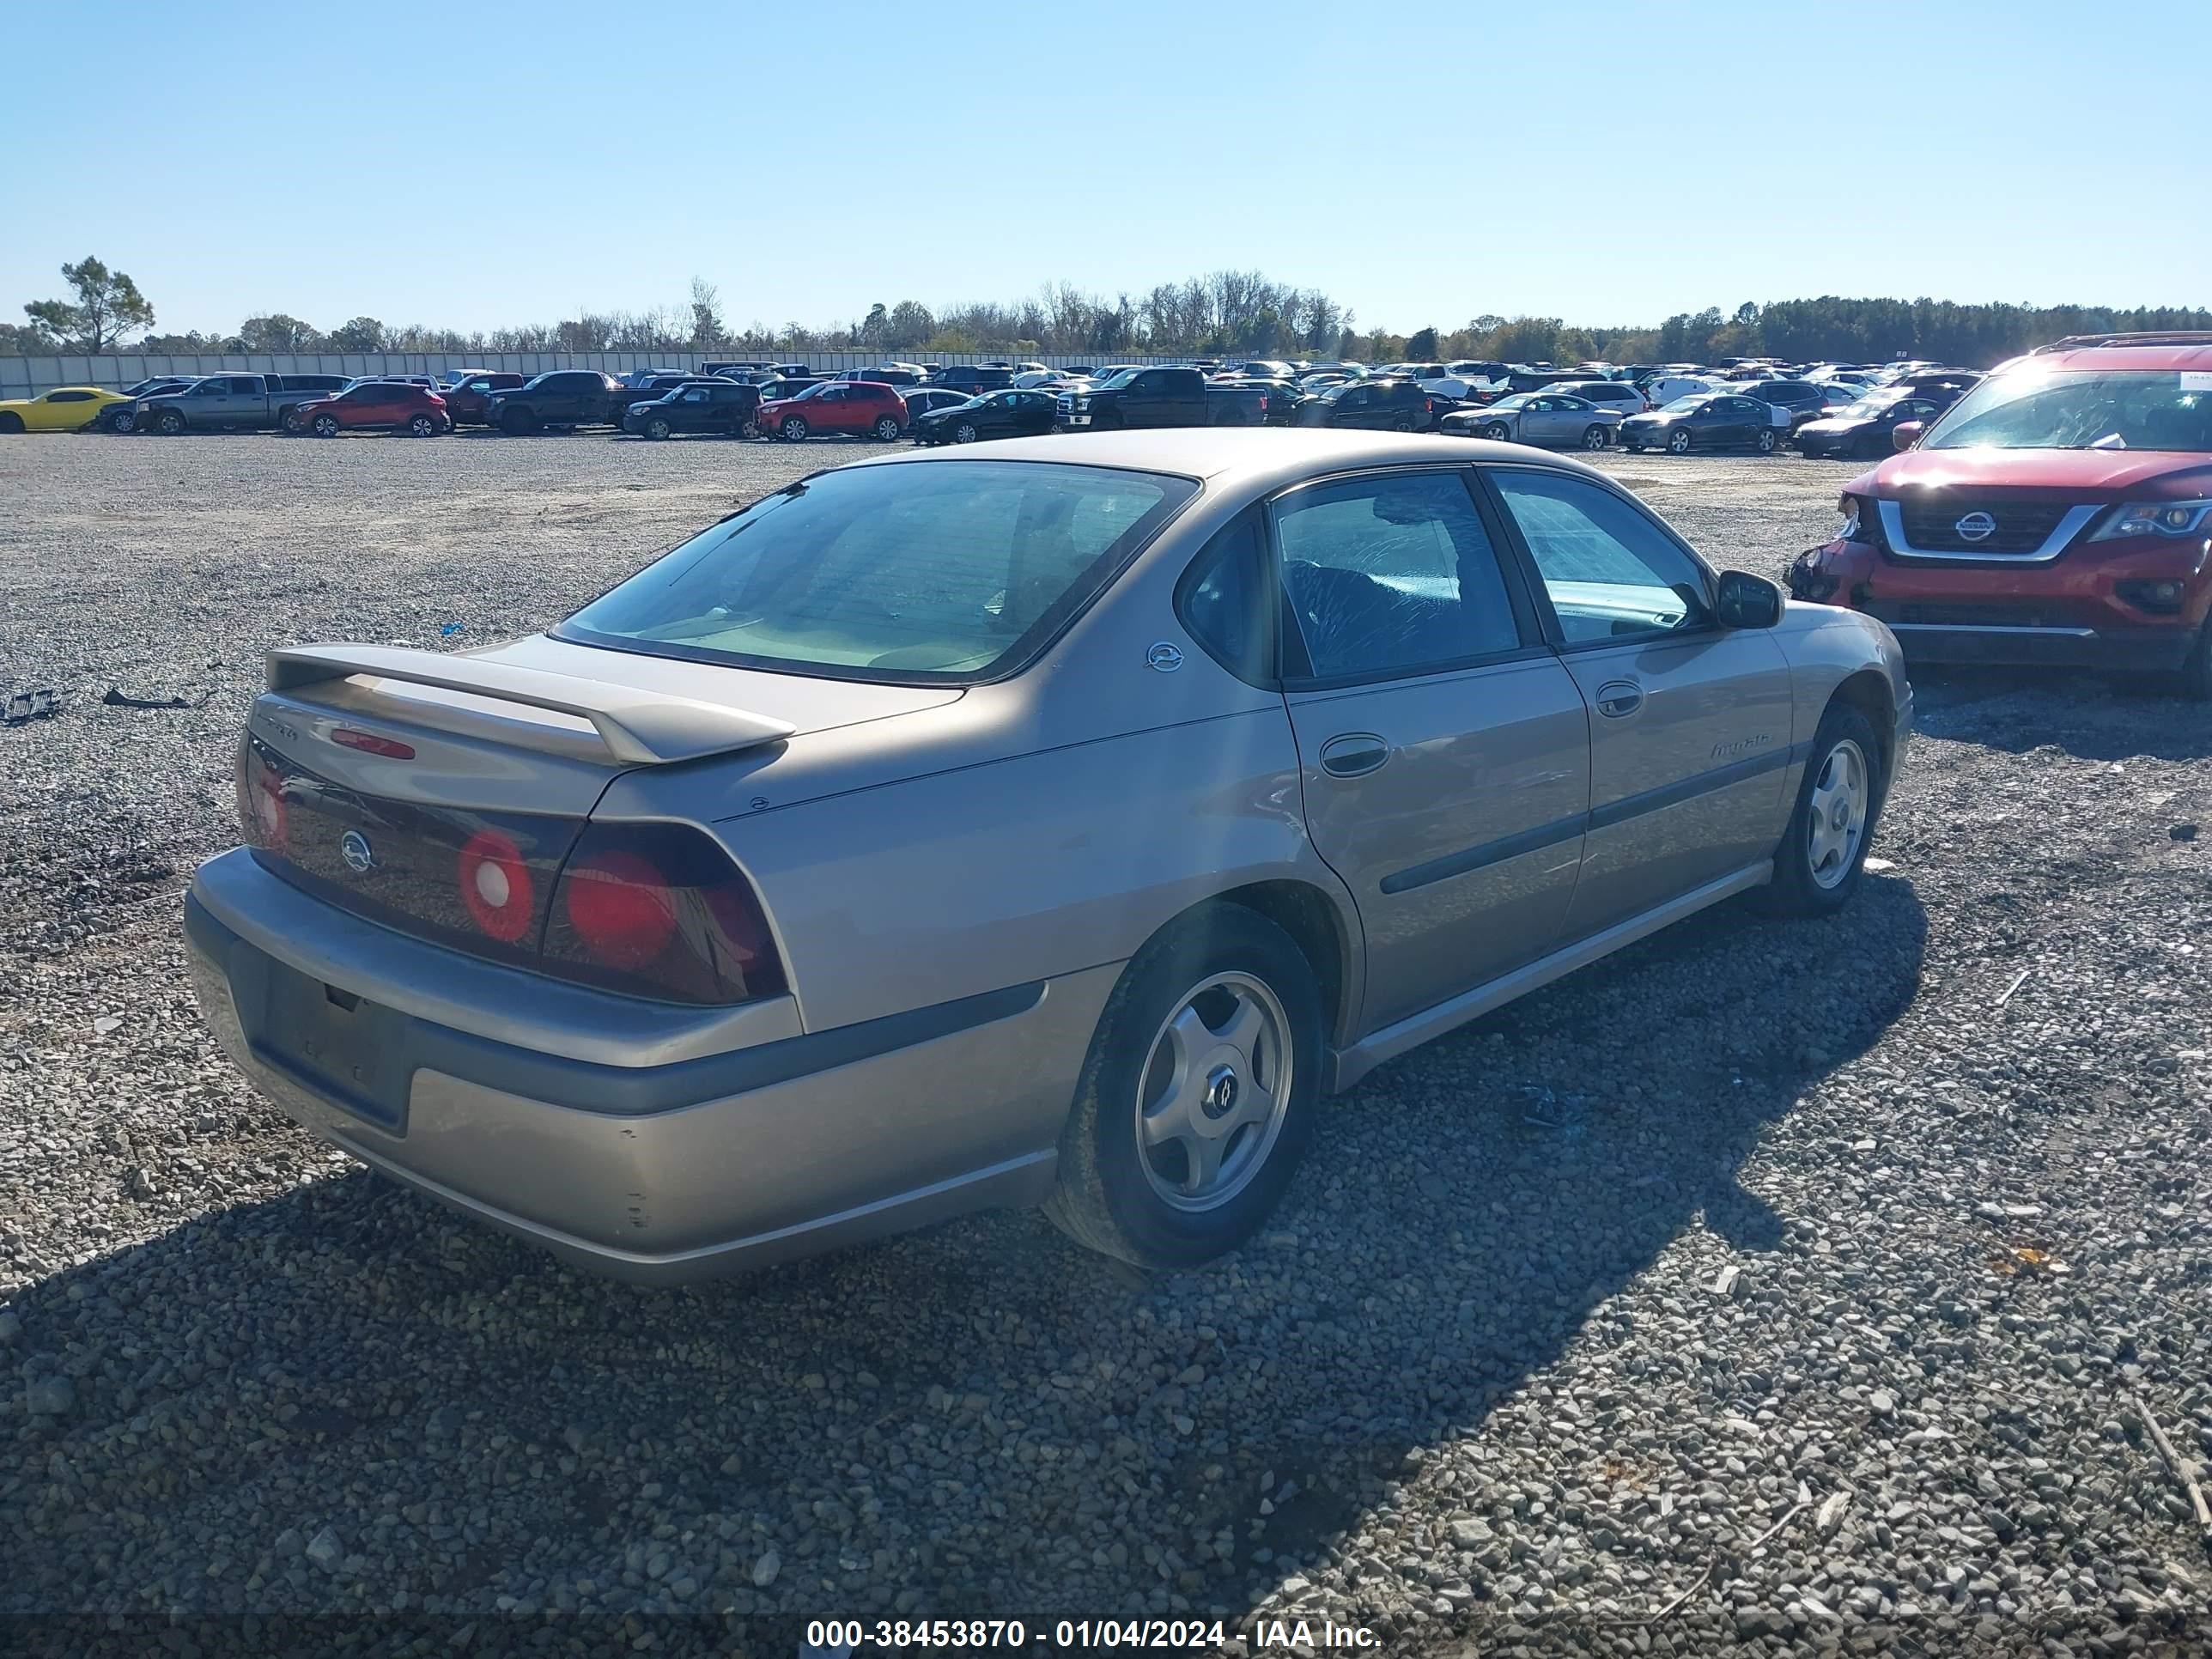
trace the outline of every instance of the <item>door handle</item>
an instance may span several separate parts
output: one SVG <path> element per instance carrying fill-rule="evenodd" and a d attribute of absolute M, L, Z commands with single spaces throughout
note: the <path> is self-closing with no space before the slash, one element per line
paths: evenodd
<path fill-rule="evenodd" d="M 1640 686 L 1631 681 L 1615 680 L 1600 685 L 1594 700 L 1600 714 L 1611 718 L 1621 718 L 1632 714 L 1643 706 L 1645 694 Z"/>
<path fill-rule="evenodd" d="M 1391 750 L 1381 737 L 1369 733 L 1349 733 L 1332 738 L 1321 747 L 1320 757 L 1322 770 L 1338 778 L 1353 778 L 1375 771 L 1387 762 Z"/>

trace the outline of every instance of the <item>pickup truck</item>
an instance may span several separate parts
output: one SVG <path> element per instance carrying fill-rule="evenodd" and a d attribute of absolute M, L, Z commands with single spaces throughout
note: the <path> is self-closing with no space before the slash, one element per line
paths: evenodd
<path fill-rule="evenodd" d="M 447 383 L 439 392 L 445 400 L 447 416 L 456 424 L 484 424 L 488 420 L 488 401 L 492 393 L 521 387 L 528 377 L 512 372 L 483 371 L 461 371 L 447 376 Z"/>
<path fill-rule="evenodd" d="M 1210 384 L 1198 368 L 1150 367 L 1125 370 L 1087 389 L 1060 394 L 1054 424 L 1062 430 L 1111 429 L 1198 426 L 1261 425 L 1268 419 L 1270 394 L 1265 388 L 1232 384 Z"/>
<path fill-rule="evenodd" d="M 182 390 L 143 399 L 138 406 L 134 423 L 138 428 L 172 436 L 190 430 L 258 429 L 305 430 L 295 414 L 301 406 L 345 389 L 344 376 L 313 374 L 285 375 L 228 373 L 206 376 Z"/>
<path fill-rule="evenodd" d="M 599 371 L 570 369 L 547 371 L 517 388 L 487 394 L 484 423 L 507 435 L 528 435 L 547 426 L 619 426 L 634 395 L 648 398 L 658 394 L 633 388 Z"/>

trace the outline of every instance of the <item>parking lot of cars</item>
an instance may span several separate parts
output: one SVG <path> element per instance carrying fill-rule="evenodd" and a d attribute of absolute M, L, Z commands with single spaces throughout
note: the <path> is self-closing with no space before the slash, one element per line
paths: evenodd
<path fill-rule="evenodd" d="M 176 912 L 193 867 L 238 839 L 233 762 L 269 647 L 327 639 L 469 650 L 551 626 L 702 526 L 836 461 L 906 454 L 903 445 L 594 441 L 315 444 L 270 430 L 211 441 L 0 445 L 0 573 L 35 629 L 9 633 L 7 673 L 64 691 L 60 713 L 0 730 L 12 800 L 0 828 L 0 1422 L 24 1473 L 0 1482 L 1 1615 L 58 1602 L 193 1622 L 229 1612 L 568 1621 L 571 1632 L 703 1611 L 789 1643 L 827 1603 L 886 1615 L 1027 1607 L 1044 1582 L 1064 1612 L 1356 1620 L 1403 1652 L 1458 1639 L 1583 1651 L 1648 1635 L 1686 1653 L 1742 1641 L 1905 1651 L 2190 1645 L 2203 1626 L 2188 1509 L 2125 1400 L 2148 1395 L 2182 1446 L 2212 1451 L 2196 1290 L 2212 1269 L 2201 1165 L 2212 715 L 2104 662 L 2066 673 L 1935 666 L 1914 672 L 1917 731 L 1855 904 L 1828 921 L 1771 920 L 1727 904 L 1382 1066 L 1329 1103 L 1279 1210 L 1217 1267 L 1136 1279 L 1019 1212 L 979 1216 L 727 1287 L 641 1291 L 577 1274 L 332 1157 L 246 1086 L 192 1011 Z M 2198 597 L 2154 565 L 2203 529 L 2175 444 L 2195 365 L 2094 346 L 2049 364 L 2060 398 L 1961 405 L 1982 435 L 2080 446 L 1997 449 L 1978 505 L 2009 547 L 2005 491 L 2094 501 L 2100 609 Z M 1941 605 L 1965 562 L 1885 562 L 1866 532 L 1895 513 L 1908 550 L 1967 531 L 1909 511 L 1923 469 L 1961 463 L 1940 429 L 1838 512 L 1865 460 L 1594 454 L 1714 563 L 1882 606 Z M 2105 380 L 2162 374 L 2163 400 L 2120 386 L 2124 448 L 2101 447 Z"/>

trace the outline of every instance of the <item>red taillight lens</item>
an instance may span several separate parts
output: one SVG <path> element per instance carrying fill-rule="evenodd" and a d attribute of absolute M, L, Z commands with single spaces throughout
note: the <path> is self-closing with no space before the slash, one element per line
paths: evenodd
<path fill-rule="evenodd" d="M 500 830 L 487 829 L 473 834 L 458 854 L 456 878 L 463 902 L 477 927 L 488 936 L 504 944 L 517 944 L 530 929 L 535 914 L 534 889 L 530 872 L 516 842 Z"/>
<path fill-rule="evenodd" d="M 619 969 L 635 969 L 655 959 L 667 947 L 678 927 L 674 898 L 660 870 L 637 854 L 611 850 L 594 854 L 586 861 L 570 866 L 562 890 L 564 914 L 580 941 L 602 963 Z"/>
<path fill-rule="evenodd" d="M 340 745 L 385 757 L 403 760 L 412 760 L 416 755 L 414 748 L 407 744 L 352 728 L 337 728 L 331 732 L 331 740 Z"/>
<path fill-rule="evenodd" d="M 561 875 L 543 951 L 548 970 L 633 994 L 709 1004 L 738 1003 L 783 993 L 786 977 L 764 916 L 750 885 L 721 847 L 697 829 L 675 824 L 590 825 L 580 838 Z"/>
<path fill-rule="evenodd" d="M 249 741 L 243 744 L 235 778 L 237 810 L 246 843 L 282 855 L 288 852 L 289 812 L 283 792 L 283 775 L 270 767 L 257 744 Z"/>

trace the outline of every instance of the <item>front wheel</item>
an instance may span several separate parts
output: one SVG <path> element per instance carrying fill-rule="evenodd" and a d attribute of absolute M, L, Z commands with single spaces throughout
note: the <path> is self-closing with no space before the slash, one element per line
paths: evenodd
<path fill-rule="evenodd" d="M 963 422 L 955 426 L 952 435 L 956 443 L 967 444 L 977 441 L 980 434 L 974 423 Z"/>
<path fill-rule="evenodd" d="M 1607 428 L 1601 424 L 1594 423 L 1586 428 L 1582 437 L 1582 446 L 1585 450 L 1593 452 L 1604 450 L 1609 447 L 1609 440 Z"/>
<path fill-rule="evenodd" d="M 137 426 L 137 416 L 129 411 L 118 410 L 109 418 L 109 429 L 116 434 L 129 434 L 136 432 Z"/>
<path fill-rule="evenodd" d="M 1193 1267 L 1237 1247 L 1273 1211 L 1311 1134 L 1317 1108 L 1326 1015 L 1312 969 L 1295 943 L 1275 924 L 1237 905 L 1216 903 L 1170 925 L 1137 953 L 1115 988 L 1092 1040 L 1060 1147 L 1060 1188 L 1046 1205 L 1048 1215 L 1081 1244 L 1146 1267 Z"/>
<path fill-rule="evenodd" d="M 881 417 L 873 424 L 873 434 L 878 441 L 886 442 L 895 441 L 900 434 L 901 428 L 900 424 L 893 416 L 885 416 Z"/>
<path fill-rule="evenodd" d="M 21 417 L 12 412 L 0 412 L 0 434 L 17 434 L 25 431 L 25 425 Z"/>
<path fill-rule="evenodd" d="M 672 429 L 669 422 L 665 417 L 653 417 L 645 423 L 644 434 L 649 440 L 659 441 L 668 439 Z"/>
<path fill-rule="evenodd" d="M 1686 454 L 1692 446 L 1692 434 L 1686 428 L 1679 428 L 1668 437 L 1666 447 L 1669 453 L 1678 455 Z"/>
<path fill-rule="evenodd" d="M 1821 917 L 1841 908 L 1861 882 L 1865 855 L 1885 798 L 1887 781 L 1879 738 L 1863 712 L 1846 702 L 1832 703 L 1817 729 L 1791 817 L 1775 855 L 1775 874 L 1767 893 L 1767 908 L 1779 915 Z"/>
<path fill-rule="evenodd" d="M 782 421 L 779 429 L 781 437 L 787 441 L 795 442 L 804 441 L 808 435 L 809 428 L 807 422 L 802 417 L 792 415 Z"/>
<path fill-rule="evenodd" d="M 2179 673 L 2179 687 L 2182 696 L 2192 702 L 2212 702 L 2212 621 L 2198 630 L 2195 643 Z"/>
<path fill-rule="evenodd" d="M 340 431 L 340 422 L 334 415 L 326 413 L 316 416 L 312 423 L 312 429 L 316 436 L 327 439 L 337 436 Z"/>
<path fill-rule="evenodd" d="M 416 415 L 409 421 L 407 429 L 410 435 L 419 439 L 425 439 L 436 435 L 440 429 L 438 420 L 428 413 Z"/>
<path fill-rule="evenodd" d="M 172 436 L 182 434 L 186 429 L 186 420 L 180 411 L 173 410 L 164 411 L 156 418 L 155 429 L 160 434 Z"/>
<path fill-rule="evenodd" d="M 1769 427 L 1760 430 L 1755 441 L 1755 447 L 1760 454 L 1771 454 L 1777 447 L 1776 433 L 1772 428 Z"/>
<path fill-rule="evenodd" d="M 1510 441 L 1511 434 L 1510 427 L 1505 422 L 1493 422 L 1484 428 L 1483 434 L 1486 439 L 1502 442 Z"/>

